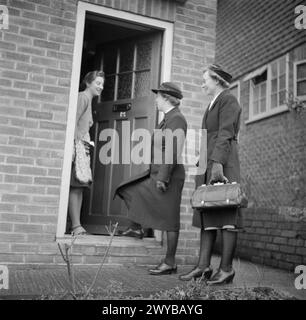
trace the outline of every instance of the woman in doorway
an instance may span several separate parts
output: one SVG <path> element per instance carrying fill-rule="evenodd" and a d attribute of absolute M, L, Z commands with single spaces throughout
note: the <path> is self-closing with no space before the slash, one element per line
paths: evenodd
<path fill-rule="evenodd" d="M 205 113 L 202 124 L 202 128 L 207 130 L 207 168 L 205 174 L 201 176 L 197 176 L 196 187 L 203 184 L 209 184 L 215 182 L 239 182 L 240 178 L 240 170 L 238 154 L 237 139 L 240 121 L 241 108 L 235 96 L 232 95 L 228 89 L 232 76 L 219 66 L 214 64 L 209 66 L 203 75 L 203 83 L 202 87 L 207 95 L 212 99 Z M 202 277 L 207 280 L 207 284 L 219 284 L 228 283 L 233 280 L 235 273 L 232 264 L 236 245 L 237 233 L 240 223 L 240 209 L 213 209 L 195 210 L 193 218 L 193 226 L 201 228 L 200 243 L 200 251 L 197 266 L 192 270 L 186 274 L 180 276 L 180 280 L 189 280 Z M 221 230 L 222 242 L 221 262 L 218 270 L 211 279 L 212 271 L 210 265 L 213 248 L 216 238 L 218 229 Z"/>
<path fill-rule="evenodd" d="M 82 84 L 85 89 L 84 91 L 79 92 L 78 97 L 76 121 L 76 126 L 74 138 L 75 143 L 80 140 L 88 142 L 90 141 L 89 130 L 93 123 L 91 102 L 93 98 L 100 95 L 103 89 L 104 83 L 104 71 L 91 71 L 85 75 Z M 87 233 L 85 229 L 81 226 L 80 219 L 81 209 L 83 197 L 83 188 L 89 187 L 89 184 L 82 183 L 78 181 L 75 175 L 75 166 L 73 161 L 72 164 L 70 187 L 68 211 L 71 221 L 71 228 L 74 235 L 83 235 Z M 87 146 L 87 152 L 89 152 L 89 143 Z"/>
<path fill-rule="evenodd" d="M 122 233 L 122 236 L 129 236 L 142 238 L 143 234 L 142 227 L 147 227 L 167 232 L 167 250 L 165 259 L 157 266 L 149 270 L 149 273 L 153 275 L 161 275 L 175 273 L 177 269 L 175 258 L 179 234 L 180 222 L 180 210 L 181 196 L 185 178 L 185 171 L 182 162 L 180 162 L 187 129 L 187 123 L 183 115 L 179 109 L 180 101 L 183 97 L 181 90 L 174 83 L 168 82 L 163 82 L 159 88 L 152 90 L 156 95 L 156 105 L 159 111 L 164 112 L 164 118 L 158 126 L 152 138 L 151 151 L 151 164 L 149 170 L 120 184 L 116 190 L 116 194 L 120 196 L 125 202 L 128 209 L 128 219 L 133 222 L 128 229 Z M 176 141 L 171 137 L 167 141 L 167 135 L 163 137 L 167 132 L 176 136 Z M 173 142 L 172 147 L 168 145 L 169 141 Z"/>

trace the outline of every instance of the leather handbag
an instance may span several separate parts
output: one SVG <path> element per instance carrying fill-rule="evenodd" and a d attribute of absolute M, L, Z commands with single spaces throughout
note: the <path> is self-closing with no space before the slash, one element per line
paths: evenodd
<path fill-rule="evenodd" d="M 247 207 L 248 202 L 246 196 L 242 191 L 239 183 L 234 182 L 232 183 L 217 183 L 210 185 L 202 185 L 197 188 L 194 192 L 191 198 L 191 206 L 196 209 L 211 208 L 243 208 Z"/>

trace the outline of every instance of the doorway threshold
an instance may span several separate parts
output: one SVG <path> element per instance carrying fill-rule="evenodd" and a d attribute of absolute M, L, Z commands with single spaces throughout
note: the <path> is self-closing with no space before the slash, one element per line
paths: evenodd
<path fill-rule="evenodd" d="M 142 240 L 134 238 L 128 237 L 121 237 L 115 236 L 112 242 L 112 246 L 119 247 L 137 247 L 137 246 L 141 247 L 152 248 L 162 248 L 162 243 L 154 238 L 143 238 Z M 92 235 L 84 235 L 80 236 L 77 236 L 72 244 L 79 245 L 102 246 L 109 246 L 110 236 Z M 62 237 L 57 237 L 55 242 L 62 244 L 71 244 L 73 239 L 71 235 L 65 235 Z"/>

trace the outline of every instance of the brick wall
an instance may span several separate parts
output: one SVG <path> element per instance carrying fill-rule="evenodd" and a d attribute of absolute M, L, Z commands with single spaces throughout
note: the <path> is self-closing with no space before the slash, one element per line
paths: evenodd
<path fill-rule="evenodd" d="M 66 130 L 66 124 L 76 20 L 77 0 L 1 0 L 1 4 L 8 5 L 10 17 L 9 29 L 0 31 L 0 191 L 0 263 L 57 263 L 62 261 L 54 242 L 57 223 L 62 164 Z M 89 1 L 101 5 L 175 22 L 174 51 L 172 70 L 172 80 L 178 83 L 184 92 L 186 98 L 182 109 L 191 127 L 199 127 L 203 112 L 203 103 L 207 103 L 200 89 L 203 66 L 213 60 L 216 16 L 216 0 L 190 0 L 185 3 L 168 0 L 104 0 Z M 198 231 L 191 228 L 191 210 L 189 204 L 189 199 L 194 186 L 192 178 L 188 175 L 185 186 L 182 204 L 182 230 L 178 252 L 180 263 L 194 261 L 198 247 Z M 76 257 L 78 262 L 92 262 L 93 258 L 85 258 L 87 254 L 100 254 L 96 249 L 84 250 L 83 256 Z"/>
<path fill-rule="evenodd" d="M 242 183 L 248 195 L 250 209 L 244 210 L 245 224 L 245 233 L 240 234 L 237 254 L 241 257 L 250 259 L 254 261 L 291 270 L 297 265 L 306 263 L 306 195 L 305 191 L 306 163 L 306 143 L 304 138 L 306 133 L 306 115 L 305 111 L 298 115 L 293 112 L 286 112 L 248 124 L 244 123 L 249 117 L 249 83 L 243 81 L 243 75 L 289 52 L 289 90 L 293 91 L 293 62 L 306 59 L 306 44 L 305 31 L 300 31 L 294 28 L 294 7 L 304 1 L 248 1 L 246 6 L 245 1 L 221 0 L 218 3 L 217 28 L 216 59 L 234 74 L 235 78 L 240 80 L 240 100 L 243 112 L 240 136 L 240 152 Z M 227 36 L 232 33 L 232 37 Z"/>

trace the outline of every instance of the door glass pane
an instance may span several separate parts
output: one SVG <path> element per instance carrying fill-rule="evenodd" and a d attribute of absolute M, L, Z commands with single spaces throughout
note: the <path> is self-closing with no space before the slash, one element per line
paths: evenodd
<path fill-rule="evenodd" d="M 102 101 L 109 101 L 114 100 L 114 96 L 115 82 L 115 76 L 107 76 L 105 77 L 104 88 L 102 92 Z"/>
<path fill-rule="evenodd" d="M 300 96 L 306 95 L 306 81 L 301 81 L 297 83 L 297 95 Z"/>
<path fill-rule="evenodd" d="M 277 94 L 273 94 L 272 96 L 271 94 L 271 108 L 276 108 L 277 106 Z"/>
<path fill-rule="evenodd" d="M 306 77 L 306 63 L 302 63 L 304 64 L 299 64 L 297 67 L 297 79 L 305 79 Z"/>
<path fill-rule="evenodd" d="M 144 71 L 146 72 L 138 72 L 134 75 L 136 76 L 135 83 L 134 96 L 135 98 L 140 97 L 148 96 L 150 93 L 150 72 L 148 71 Z"/>
<path fill-rule="evenodd" d="M 134 45 L 132 44 L 128 44 L 123 46 L 120 48 L 120 65 L 119 72 L 132 71 L 133 69 L 134 51 Z"/>
<path fill-rule="evenodd" d="M 137 46 L 137 55 L 136 70 L 146 69 L 150 69 L 151 65 L 151 58 L 152 46 L 152 42 L 145 42 L 143 43 L 139 43 Z"/>
<path fill-rule="evenodd" d="M 114 74 L 116 71 L 117 52 L 117 49 L 115 48 L 109 48 L 104 52 L 103 61 L 103 69 L 106 75 L 107 74 Z"/>
<path fill-rule="evenodd" d="M 127 73 L 129 74 L 122 74 L 118 76 L 118 90 L 117 99 L 124 99 L 131 98 L 132 77 L 132 73 Z"/>

